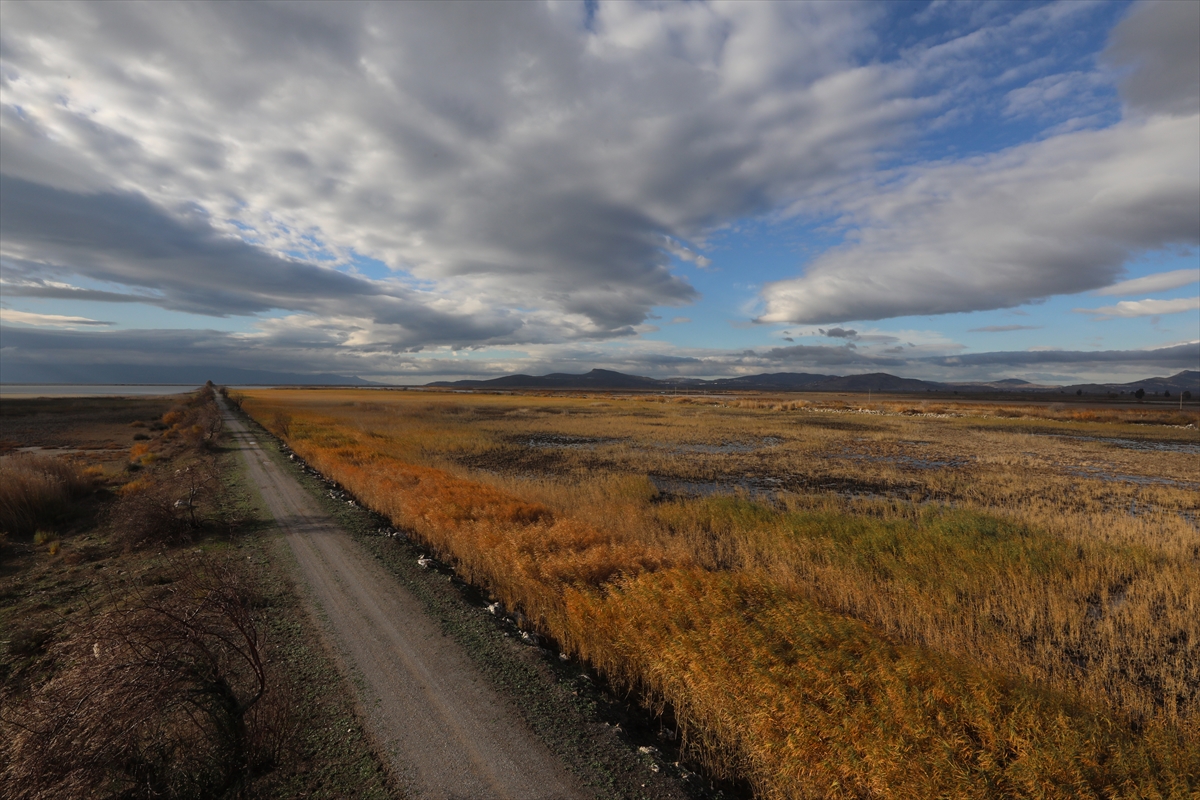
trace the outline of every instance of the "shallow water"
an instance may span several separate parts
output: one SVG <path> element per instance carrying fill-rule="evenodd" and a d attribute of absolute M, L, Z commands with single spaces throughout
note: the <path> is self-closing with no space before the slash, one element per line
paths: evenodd
<path fill-rule="evenodd" d="M 186 393 L 197 390 L 200 385 L 131 385 L 125 384 L 107 385 L 41 384 L 0 384 L 0 397 L 9 398 L 50 397 L 128 396 L 160 396 Z"/>
<path fill-rule="evenodd" d="M 906 455 L 880 456 L 858 453 L 842 453 L 831 456 L 834 458 L 866 461 L 878 463 L 891 463 L 904 469 L 931 470 L 966 466 L 970 461 L 963 459 L 927 459 Z"/>
<path fill-rule="evenodd" d="M 878 500 L 893 499 L 903 494 L 871 491 L 860 487 L 848 488 L 843 482 L 818 480 L 805 485 L 770 476 L 749 476 L 712 481 L 694 481 L 650 475 L 649 479 L 659 493 L 669 496 L 698 497 L 744 495 L 757 502 L 776 503 L 780 492 L 832 493 L 848 500 Z"/>
<path fill-rule="evenodd" d="M 1123 449 L 1151 452 L 1175 452 L 1200 455 L 1200 443 L 1179 442 L 1175 441 L 1166 442 L 1107 437 L 1067 436 L 1061 436 L 1057 438 L 1072 440 L 1094 441 L 1106 444 L 1110 444 Z"/>
<path fill-rule="evenodd" d="M 686 453 L 725 454 L 745 454 L 782 444 L 784 440 L 777 437 L 765 437 L 757 442 L 752 443 L 742 442 L 724 442 L 718 445 L 704 444 L 691 444 L 677 445 L 670 448 L 671 452 Z"/>
<path fill-rule="evenodd" d="M 1107 482 L 1123 482 L 1141 485 L 1168 485 L 1186 488 L 1200 488 L 1200 483 L 1155 476 L 1133 475 L 1111 472 L 1095 467 L 1076 467 L 1067 470 L 1068 474 L 1088 478 L 1096 479 Z"/>
<path fill-rule="evenodd" d="M 544 434 L 531 437 L 523 442 L 528 447 L 536 449 L 593 449 L 601 445 L 610 443 L 615 440 L 601 438 L 555 434 Z"/>

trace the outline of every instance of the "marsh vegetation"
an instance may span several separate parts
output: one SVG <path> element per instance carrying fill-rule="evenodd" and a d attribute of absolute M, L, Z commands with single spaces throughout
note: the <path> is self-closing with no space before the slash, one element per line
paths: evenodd
<path fill-rule="evenodd" d="M 917 404 L 890 397 L 864 408 L 857 398 L 539 396 L 350 390 L 254 391 L 237 398 L 248 412 L 358 499 L 414 533 L 468 578 L 652 707 L 671 705 L 690 753 L 715 773 L 746 777 L 763 797 L 860 796 L 1190 796 L 1200 773 L 1200 499 L 1200 446 L 1193 414 L 1156 410 Z"/>

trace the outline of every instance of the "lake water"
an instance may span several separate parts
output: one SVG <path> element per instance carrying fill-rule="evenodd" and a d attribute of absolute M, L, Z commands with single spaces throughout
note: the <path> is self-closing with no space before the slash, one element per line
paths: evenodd
<path fill-rule="evenodd" d="M 115 385 L 32 384 L 0 384 L 0 398 L 55 397 L 122 396 L 157 396 L 187 393 L 198 389 L 200 385 L 139 385 L 135 384 Z"/>

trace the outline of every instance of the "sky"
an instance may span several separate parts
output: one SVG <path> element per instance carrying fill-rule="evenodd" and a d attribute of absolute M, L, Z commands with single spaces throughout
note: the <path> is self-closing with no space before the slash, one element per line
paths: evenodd
<path fill-rule="evenodd" d="M 766 372 L 883 373 L 937 380 L 1126 381 L 1200 368 L 1200 2 L 718 2 L 166 3 L 1 3 L 0 7 L 0 368 L 34 364 L 213 366 L 343 375 L 393 383 L 606 369 L 657 377 L 722 377 Z"/>

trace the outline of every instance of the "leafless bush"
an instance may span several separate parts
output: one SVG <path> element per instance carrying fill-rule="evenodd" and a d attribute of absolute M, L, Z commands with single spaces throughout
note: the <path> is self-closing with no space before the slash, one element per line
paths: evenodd
<path fill-rule="evenodd" d="M 109 524 L 118 540 L 132 549 L 153 542 L 176 541 L 186 539 L 206 521 L 204 510 L 213 494 L 220 485 L 218 464 L 212 455 L 203 455 L 185 466 L 172 470 L 168 468 L 150 471 L 121 488 L 118 500 L 109 511 Z"/>
<path fill-rule="evenodd" d="M 165 586 L 140 590 L 74 631 L 52 654 L 65 668 L 20 706 L 4 710 L 8 754 L 0 782 L 15 800 L 52 797 L 207 798 L 248 796 L 253 778 L 271 767 L 285 747 L 292 729 L 286 693 L 273 683 L 265 659 L 265 646 L 248 599 L 250 593 L 239 575 L 227 566 L 197 559 L 173 565 L 174 580 Z"/>
<path fill-rule="evenodd" d="M 0 458 L 0 530 L 15 535 L 27 535 L 41 525 L 47 524 L 62 511 L 69 501 L 91 491 L 94 479 L 82 465 L 69 460 L 42 455 L 23 453 Z"/>
<path fill-rule="evenodd" d="M 276 412 L 273 417 L 274 426 L 281 433 L 282 437 L 287 438 L 290 436 L 292 419 L 291 415 L 284 412 Z"/>

